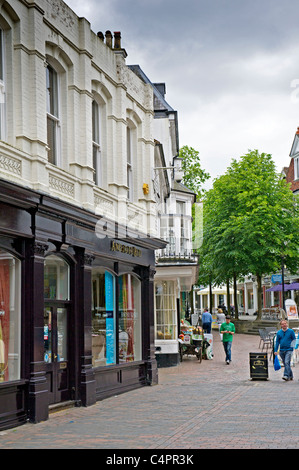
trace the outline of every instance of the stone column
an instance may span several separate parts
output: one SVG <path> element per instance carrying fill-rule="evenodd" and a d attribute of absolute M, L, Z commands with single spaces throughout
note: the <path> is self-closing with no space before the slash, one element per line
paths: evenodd
<path fill-rule="evenodd" d="M 29 329 L 26 333 L 30 342 L 29 353 L 30 360 L 29 381 L 29 421 L 36 423 L 48 419 L 48 388 L 46 378 L 44 359 L 44 259 L 45 253 L 48 248 L 47 244 L 36 241 L 29 247 L 27 259 L 26 278 L 27 278 L 26 287 L 27 292 L 26 315 L 26 324 L 30 325 Z"/>
<path fill-rule="evenodd" d="M 143 339 L 143 352 L 146 363 L 146 379 L 148 385 L 158 384 L 158 373 L 157 362 L 155 356 L 155 342 L 154 319 L 154 280 L 155 268 L 152 266 L 144 269 L 142 277 L 142 293 L 143 331 L 142 337 Z"/>
<path fill-rule="evenodd" d="M 92 365 L 92 326 L 91 303 L 92 269 L 91 265 L 94 258 L 93 254 L 85 253 L 77 253 L 78 265 L 78 279 L 76 300 L 78 304 L 79 320 L 79 344 L 81 345 L 80 356 L 80 378 L 79 382 L 81 402 L 83 406 L 90 406 L 96 402 L 96 387 L 94 371 Z"/>

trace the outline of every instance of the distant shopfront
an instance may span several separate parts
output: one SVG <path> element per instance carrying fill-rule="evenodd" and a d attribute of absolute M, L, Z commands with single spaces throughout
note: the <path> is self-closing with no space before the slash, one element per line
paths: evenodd
<path fill-rule="evenodd" d="M 100 399 L 132 389 L 157 382 L 157 367 L 154 348 L 154 250 L 161 247 L 160 240 L 134 238 L 132 242 L 119 240 L 118 236 L 101 238 L 95 235 L 96 216 L 65 203 L 3 181 L 0 197 L 0 428 L 5 429 L 28 421 L 37 422 L 48 418 L 49 406 L 71 400 L 74 404 L 88 406 Z"/>

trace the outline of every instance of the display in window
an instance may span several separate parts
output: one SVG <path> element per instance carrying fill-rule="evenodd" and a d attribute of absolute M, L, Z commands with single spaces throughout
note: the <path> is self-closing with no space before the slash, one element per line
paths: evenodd
<path fill-rule="evenodd" d="M 44 312 L 44 361 L 47 363 L 51 363 L 52 359 L 52 312 L 50 308 L 46 308 Z"/>
<path fill-rule="evenodd" d="M 113 364 L 117 363 L 116 362 L 115 333 L 115 289 L 114 285 L 115 283 L 113 275 L 107 271 L 103 271 L 99 268 L 94 268 L 92 278 L 92 362 L 94 367 Z"/>
<path fill-rule="evenodd" d="M 120 277 L 119 280 L 119 356 L 119 362 L 129 362 L 139 360 L 142 358 L 141 349 L 141 317 L 140 313 L 141 309 L 140 302 L 140 282 L 133 276 L 129 274 Z"/>
<path fill-rule="evenodd" d="M 7 252 L 0 250 L 0 382 L 15 380 L 20 378 L 20 262 Z"/>

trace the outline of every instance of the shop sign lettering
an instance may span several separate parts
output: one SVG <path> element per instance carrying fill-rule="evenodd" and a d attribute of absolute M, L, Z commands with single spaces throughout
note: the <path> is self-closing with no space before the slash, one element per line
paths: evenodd
<path fill-rule="evenodd" d="M 127 254 L 134 257 L 141 257 L 142 253 L 140 249 L 137 248 L 132 246 L 128 246 L 117 242 L 112 241 L 111 246 L 111 251 L 119 252 Z"/>

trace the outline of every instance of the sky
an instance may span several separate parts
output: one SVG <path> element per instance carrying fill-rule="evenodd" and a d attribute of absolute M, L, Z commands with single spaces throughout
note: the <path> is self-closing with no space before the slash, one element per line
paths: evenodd
<path fill-rule="evenodd" d="M 279 172 L 290 163 L 290 150 L 299 122 L 299 3 L 294 0 L 206 0 L 83 0 L 65 0 L 78 16 L 84 16 L 91 24 L 93 32 L 121 31 L 122 46 L 128 54 L 126 65 L 138 64 L 153 83 L 166 83 L 166 100 L 172 108 L 178 112 L 179 132 L 179 145 L 192 147 L 199 152 L 201 166 L 212 176 L 205 188 L 211 187 L 212 181 L 225 172 L 231 161 L 254 149 L 271 154 Z"/>

